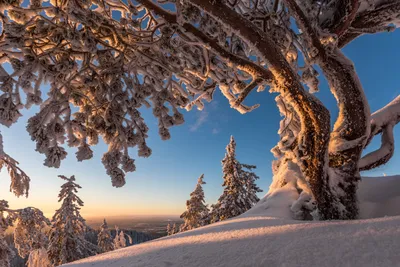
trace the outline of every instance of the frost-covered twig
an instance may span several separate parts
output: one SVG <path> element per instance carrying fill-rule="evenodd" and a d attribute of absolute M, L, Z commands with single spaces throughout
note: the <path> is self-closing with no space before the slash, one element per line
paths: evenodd
<path fill-rule="evenodd" d="M 393 130 L 394 126 L 400 122 L 400 96 L 397 96 L 394 100 L 381 109 L 375 112 L 371 116 L 371 133 L 367 144 L 367 146 L 377 134 L 382 133 L 381 144 L 380 148 L 366 155 L 360 160 L 359 167 L 361 171 L 368 170 L 378 167 L 387 163 L 393 155 L 394 151 L 394 141 Z"/>

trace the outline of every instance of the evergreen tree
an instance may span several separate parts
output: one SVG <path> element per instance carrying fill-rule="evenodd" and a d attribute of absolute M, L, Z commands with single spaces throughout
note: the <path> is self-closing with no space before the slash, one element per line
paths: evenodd
<path fill-rule="evenodd" d="M 263 191 L 256 186 L 255 181 L 259 177 L 251 171 L 256 167 L 251 165 L 241 164 L 236 158 L 235 149 L 236 151 L 236 143 L 232 135 L 230 141 L 230 142 L 226 148 L 226 153 L 224 159 L 222 160 L 223 172 L 223 186 L 225 187 L 223 193 L 216 204 L 212 205 L 211 220 L 213 222 L 223 220 L 240 215 L 250 209 L 253 205 L 259 201 L 259 199 L 255 193 Z"/>
<path fill-rule="evenodd" d="M 186 203 L 186 211 L 179 217 L 184 219 L 184 223 L 180 226 L 180 231 L 184 231 L 193 229 L 208 224 L 208 220 L 209 210 L 205 202 L 204 197 L 205 199 L 204 192 L 202 186 L 203 184 L 207 184 L 203 181 L 204 175 L 203 173 L 199 178 L 195 189 L 190 195 L 190 199 Z"/>
<path fill-rule="evenodd" d="M 52 220 L 52 226 L 50 232 L 48 253 L 51 261 L 55 266 L 81 259 L 98 253 L 98 247 L 85 240 L 85 233 L 87 229 L 87 226 L 84 219 L 80 214 L 80 210 L 83 205 L 83 202 L 76 194 L 81 186 L 75 183 L 75 177 L 71 176 L 70 178 L 60 175 L 59 177 L 67 182 L 61 186 L 61 190 L 59 194 L 59 202 L 62 202 L 61 208 L 57 210 Z"/>
<path fill-rule="evenodd" d="M 170 223 L 168 223 L 167 228 L 166 232 L 167 230 L 167 234 L 168 236 L 173 234 L 173 229 Z"/>
<path fill-rule="evenodd" d="M 175 224 L 177 223 L 174 223 L 171 230 L 171 235 L 179 232 L 179 227 Z"/>
<path fill-rule="evenodd" d="M 4 200 L 0 200 L 0 267 L 9 267 L 10 265 L 10 260 L 12 256 L 12 251 L 8 245 L 5 239 L 5 232 L 7 228 L 11 225 L 11 221 L 8 216 L 6 217 L 4 213 L 7 211 L 8 207 L 8 202 Z"/>
<path fill-rule="evenodd" d="M 48 246 L 48 239 L 44 230 L 51 222 L 44 216 L 42 211 L 29 207 L 18 211 L 16 218 L 16 222 L 14 230 L 14 240 L 15 246 L 21 258 L 28 257 L 27 267 L 50 267 L 51 265 L 45 248 Z"/>
<path fill-rule="evenodd" d="M 104 221 L 101 227 L 100 231 L 98 235 L 98 245 L 102 252 L 105 252 L 112 251 L 114 248 L 113 242 L 110 231 L 108 228 L 108 225 L 105 218 Z"/>
<path fill-rule="evenodd" d="M 114 242 L 114 249 L 118 249 L 123 248 L 127 246 L 127 242 L 125 236 L 129 237 L 128 238 L 128 244 L 132 244 L 132 238 L 128 235 L 126 235 L 122 230 L 120 231 L 116 226 L 116 235 L 113 242 Z"/>

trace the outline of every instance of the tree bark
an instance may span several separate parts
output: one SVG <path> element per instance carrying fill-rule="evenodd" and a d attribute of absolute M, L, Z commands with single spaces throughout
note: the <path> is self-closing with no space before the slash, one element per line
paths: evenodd
<path fill-rule="evenodd" d="M 196 6 L 227 27 L 248 43 L 267 64 L 275 79 L 275 89 L 280 93 L 283 98 L 291 104 L 299 116 L 301 124 L 301 131 L 298 140 L 297 151 L 301 160 L 301 168 L 310 186 L 317 204 L 321 219 L 339 219 L 341 217 L 335 196 L 331 194 L 328 182 L 328 175 L 326 171 L 328 164 L 328 147 L 330 127 L 330 118 L 328 110 L 320 103 L 320 101 L 305 91 L 297 75 L 292 69 L 276 45 L 268 35 L 256 27 L 249 21 L 219 1 L 209 0 L 189 0 L 189 2 Z"/>

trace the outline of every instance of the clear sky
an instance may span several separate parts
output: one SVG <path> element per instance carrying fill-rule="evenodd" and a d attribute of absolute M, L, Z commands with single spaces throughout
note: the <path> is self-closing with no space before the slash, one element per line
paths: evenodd
<path fill-rule="evenodd" d="M 44 156 L 35 151 L 35 146 L 25 129 L 28 116 L 38 111 L 37 107 L 24 112 L 18 123 L 8 129 L 0 125 L 4 140 L 5 151 L 19 161 L 22 168 L 32 178 L 29 198 L 18 198 L 8 192 L 10 180 L 5 169 L 0 173 L 0 199 L 6 199 L 12 208 L 33 206 L 41 209 L 50 217 L 59 206 L 57 197 L 62 181 L 57 175 L 76 175 L 77 181 L 82 187 L 79 194 L 85 203 L 82 213 L 85 217 L 99 216 L 104 217 L 120 215 L 128 216 L 139 215 L 178 215 L 185 210 L 185 202 L 194 188 L 198 177 L 204 172 L 206 183 L 204 187 L 207 203 L 212 204 L 217 200 L 222 191 L 222 180 L 221 161 L 224 156 L 226 146 L 231 134 L 235 137 L 237 144 L 237 156 L 240 162 L 257 165 L 256 173 L 261 177 L 257 184 L 264 190 L 260 197 L 267 192 L 272 177 L 271 168 L 272 155 L 269 150 L 279 141 L 277 133 L 280 117 L 274 101 L 275 96 L 265 91 L 261 93 L 253 93 L 245 102 L 249 104 L 261 103 L 261 107 L 250 113 L 243 115 L 230 108 L 227 100 L 217 91 L 213 102 L 207 105 L 203 111 L 193 110 L 189 112 L 183 111 L 186 121 L 184 125 L 176 126 L 171 129 L 172 138 L 168 141 L 161 141 L 157 132 L 157 123 L 149 111 L 144 111 L 145 118 L 150 128 L 148 143 L 154 152 L 149 159 L 137 158 L 135 150 L 130 152 L 136 159 L 137 172 L 127 174 L 127 184 L 122 188 L 113 188 L 100 159 L 107 148 L 104 144 L 97 145 L 94 149 L 95 154 L 92 160 L 81 162 L 76 161 L 74 149 L 68 149 L 67 159 L 63 161 L 59 169 L 43 167 Z M 359 38 L 344 49 L 345 54 L 353 61 L 365 90 L 372 111 L 379 109 L 400 94 L 400 53 L 398 47 L 400 40 L 400 29 L 393 33 L 365 36 Z M 392 175 L 400 173 L 400 149 L 397 149 L 393 158 L 387 165 L 364 174 L 370 176 Z M 332 113 L 333 122 L 337 112 L 336 104 L 324 80 L 322 80 L 321 90 L 317 95 L 326 105 Z M 400 127 L 396 128 L 395 137 L 400 138 Z M 377 146 L 379 138 L 372 145 Z"/>

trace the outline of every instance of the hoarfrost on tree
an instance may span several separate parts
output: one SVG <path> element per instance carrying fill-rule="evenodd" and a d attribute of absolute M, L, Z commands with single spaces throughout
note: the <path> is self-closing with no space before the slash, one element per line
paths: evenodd
<path fill-rule="evenodd" d="M 281 146 L 273 152 L 279 155 L 275 168 L 298 173 L 287 180 L 275 177 L 282 186 L 290 182 L 298 192 L 298 201 L 291 207 L 295 216 L 307 218 L 314 212 L 321 219 L 354 219 L 359 215 L 355 191 L 361 176 L 358 171 L 376 167 L 387 162 L 392 154 L 392 126 L 399 121 L 395 119 L 381 130 L 376 131 L 363 90 L 352 62 L 341 52 L 341 48 L 361 35 L 394 30 L 400 23 L 400 2 L 393 0 L 332 0 L 328 1 L 266 0 L 253 1 L 245 0 L 207 0 L 163 1 L 141 0 L 124 2 L 109 0 L 46 2 L 35 0 L 27 4 L 20 1 L 0 2 L 2 29 L 0 40 L 0 90 L 0 123 L 9 127 L 21 116 L 20 109 L 40 104 L 40 111 L 28 120 L 27 130 L 36 144 L 36 150 L 45 155 L 45 166 L 58 167 L 66 156 L 65 144 L 77 148 L 76 156 L 79 161 L 92 158 L 92 146 L 98 143 L 100 136 L 108 145 L 108 150 L 103 156 L 102 161 L 115 187 L 124 186 L 126 173 L 135 170 L 134 159 L 128 153 L 129 148 L 136 147 L 141 158 L 151 156 L 151 149 L 147 146 L 148 128 L 141 113 L 143 107 L 151 108 L 158 121 L 159 134 L 163 140 L 170 139 L 169 127 L 185 122 L 179 109 L 203 108 L 205 101 L 211 101 L 216 90 L 220 90 L 233 108 L 243 113 L 254 110 L 258 104 L 243 104 L 247 97 L 253 91 L 263 92 L 268 85 L 291 112 L 284 112 L 285 127 L 281 129 Z M 313 93 L 318 92 L 319 76 L 316 65 L 323 72 L 339 106 L 339 115 L 332 132 L 329 112 Z M 382 132 L 383 147 L 375 155 L 361 160 L 362 152 L 373 136 Z M 41 92 L 43 83 L 48 83 L 51 87 L 47 95 Z M 6 72 L 4 62 L 9 62 L 13 70 Z M 301 180 L 292 183 L 292 178 Z"/>
<path fill-rule="evenodd" d="M 75 182 L 75 176 L 67 177 L 60 174 L 60 178 L 66 181 L 61 187 L 61 190 L 59 194 L 59 202 L 62 202 L 60 208 L 55 213 L 52 219 L 52 225 L 49 234 L 49 240 L 48 253 L 51 263 L 56 266 L 97 254 L 99 252 L 99 248 L 86 240 L 85 235 L 87 228 L 84 218 L 80 215 L 80 210 L 84 203 L 77 195 L 78 190 L 82 187 Z"/>
<path fill-rule="evenodd" d="M 181 232 L 189 230 L 203 226 L 209 223 L 209 209 L 205 203 L 205 199 L 204 192 L 202 186 L 203 184 L 207 184 L 203 181 L 204 175 L 203 173 L 198 179 L 196 186 L 194 190 L 190 195 L 190 199 L 186 203 L 186 210 L 180 216 L 185 222 L 180 226 L 179 231 Z M 171 231 L 171 235 L 175 233 L 176 226 L 175 223 Z"/>
<path fill-rule="evenodd" d="M 113 239 L 112 239 L 110 231 L 107 223 L 105 218 L 101 226 L 100 231 L 98 235 L 98 245 L 102 252 L 106 252 L 111 251 L 114 249 Z"/>
<path fill-rule="evenodd" d="M 230 141 L 226 148 L 226 153 L 224 158 L 222 161 L 223 179 L 224 181 L 222 185 L 225 188 L 222 194 L 218 199 L 217 203 L 212 205 L 211 221 L 215 222 L 231 218 L 239 215 L 245 212 L 255 205 L 259 200 L 257 193 L 263 191 L 258 188 L 254 181 L 259 178 L 252 170 L 257 166 L 242 164 L 236 159 L 236 143 L 233 136 L 231 136 Z"/>
<path fill-rule="evenodd" d="M 45 250 L 47 243 L 47 238 L 44 229 L 50 223 L 40 210 L 30 207 L 22 209 L 10 209 L 7 201 L 0 199 L 0 267 L 10 267 L 11 259 L 14 255 L 12 250 L 7 243 L 4 235 L 6 230 L 10 227 L 14 227 L 14 243 L 19 255 L 24 258 L 29 255 L 28 267 L 50 266 L 47 257 L 40 251 Z M 35 265 L 39 260 L 44 265 Z"/>

